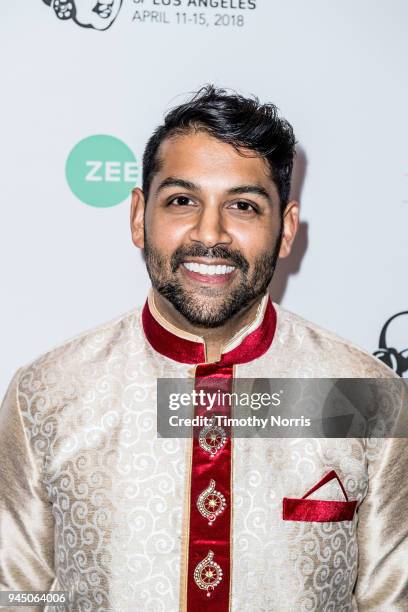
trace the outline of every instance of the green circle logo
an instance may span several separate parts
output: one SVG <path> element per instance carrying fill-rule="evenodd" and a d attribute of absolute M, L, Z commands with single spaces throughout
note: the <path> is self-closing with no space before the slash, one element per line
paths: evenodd
<path fill-rule="evenodd" d="M 115 206 L 123 201 L 128 197 L 138 178 L 138 167 L 135 156 L 129 147 L 119 139 L 108 135 L 93 135 L 82 140 L 71 150 L 66 163 L 66 176 L 70 189 L 77 198 L 84 203 L 91 206 L 102 208 Z"/>

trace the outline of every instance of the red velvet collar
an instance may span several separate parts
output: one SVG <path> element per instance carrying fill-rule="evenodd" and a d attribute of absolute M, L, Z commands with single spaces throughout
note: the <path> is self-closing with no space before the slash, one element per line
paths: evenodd
<path fill-rule="evenodd" d="M 205 363 L 205 346 L 204 342 L 193 341 L 179 336 L 165 328 L 152 314 L 147 299 L 142 312 L 142 320 L 145 336 L 153 348 L 161 354 L 169 358 L 182 363 L 195 364 Z M 233 349 L 221 355 L 220 365 L 229 365 L 246 363 L 258 358 L 266 352 L 272 343 L 276 327 L 276 311 L 269 297 L 267 303 L 262 322 L 251 332 L 244 336 L 240 343 Z"/>

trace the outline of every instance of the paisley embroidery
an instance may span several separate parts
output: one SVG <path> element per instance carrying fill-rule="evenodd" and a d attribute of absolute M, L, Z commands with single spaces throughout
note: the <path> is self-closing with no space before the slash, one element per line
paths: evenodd
<path fill-rule="evenodd" d="M 194 580 L 199 588 L 207 591 L 208 598 L 211 594 L 211 593 L 221 581 L 223 572 L 221 568 L 217 563 L 213 561 L 214 555 L 213 551 L 209 550 L 208 555 L 200 562 L 197 565 L 194 572 Z"/>
<path fill-rule="evenodd" d="M 215 480 L 211 479 L 209 485 L 199 496 L 197 500 L 197 507 L 201 515 L 208 520 L 208 524 L 211 526 L 218 516 L 223 513 L 226 507 L 226 501 L 224 496 L 220 492 L 216 491 L 215 486 L 216 485 Z"/>
<path fill-rule="evenodd" d="M 222 427 L 215 424 L 215 419 L 216 418 L 212 417 L 210 424 L 206 426 L 200 431 L 199 438 L 199 444 L 202 449 L 210 454 L 211 457 L 215 456 L 220 449 L 225 445 L 227 439 L 225 430 Z"/>

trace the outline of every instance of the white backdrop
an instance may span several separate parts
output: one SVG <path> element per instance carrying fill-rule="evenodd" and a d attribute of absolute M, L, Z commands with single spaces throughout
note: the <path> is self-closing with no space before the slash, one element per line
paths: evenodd
<path fill-rule="evenodd" d="M 296 184 L 304 173 L 301 195 L 302 224 L 293 259 L 283 265 L 272 288 L 272 296 L 288 308 L 374 352 L 382 326 L 391 315 L 407 309 L 408 143 L 407 111 L 408 3 L 404 0 L 341 0 L 286 0 L 122 0 L 106 0 L 102 9 L 120 10 L 115 21 L 104 31 L 96 29 L 108 21 L 90 10 L 98 0 L 77 0 L 76 19 L 59 19 L 53 7 L 40 0 L 15 0 L 1 3 L 1 197 L 1 395 L 16 368 L 68 338 L 108 320 L 144 301 L 149 282 L 142 259 L 131 243 L 128 220 L 130 199 L 110 208 L 89 207 L 72 194 L 64 174 L 69 151 L 84 137 L 105 133 L 125 141 L 140 162 L 144 144 L 164 112 L 207 81 L 257 95 L 264 101 L 273 101 L 294 126 L 300 149 Z M 408 324 L 397 338 L 398 350 L 408 347 Z M 200 12 L 208 25 L 198 24 Z M 408 316 L 398 322 L 402 330 Z M 245 24 L 236 25 L 240 14 Z M 222 8 L 204 8 L 218 3 Z"/>

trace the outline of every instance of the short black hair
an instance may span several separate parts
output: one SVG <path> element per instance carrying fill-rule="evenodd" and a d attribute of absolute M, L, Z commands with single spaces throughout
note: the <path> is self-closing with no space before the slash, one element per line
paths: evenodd
<path fill-rule="evenodd" d="M 196 92 L 190 100 L 174 108 L 165 116 L 164 123 L 157 128 L 147 143 L 143 158 L 143 176 L 142 187 L 147 201 L 153 176 L 160 169 L 160 160 L 158 156 L 158 150 L 162 142 L 168 137 L 189 132 L 193 130 L 204 131 L 216 138 L 233 146 L 237 149 L 246 148 L 266 159 L 279 194 L 282 214 L 288 202 L 296 142 L 292 126 L 284 118 L 280 117 L 277 107 L 273 103 L 261 104 L 257 97 L 248 98 L 233 92 L 207 85 Z"/>

